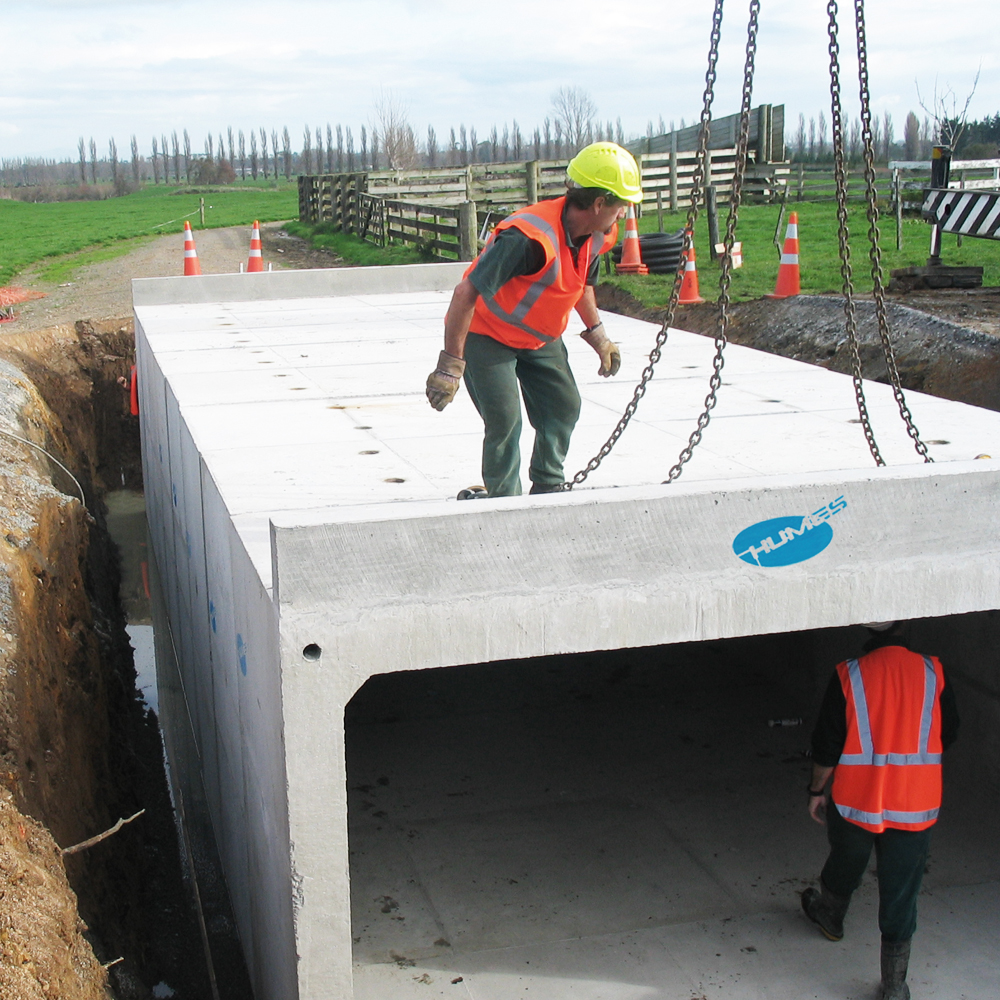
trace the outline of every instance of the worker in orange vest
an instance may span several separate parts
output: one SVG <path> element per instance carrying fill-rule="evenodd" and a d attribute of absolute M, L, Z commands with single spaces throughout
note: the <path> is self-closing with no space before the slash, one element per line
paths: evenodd
<path fill-rule="evenodd" d="M 620 368 L 620 350 L 606 335 L 597 308 L 595 293 L 599 256 L 615 246 L 619 219 L 624 218 L 627 204 L 642 201 L 638 166 L 629 152 L 612 142 L 598 142 L 585 147 L 568 163 L 567 195 L 520 209 L 500 223 L 453 293 L 445 324 L 445 346 L 426 384 L 427 399 L 435 409 L 442 410 L 455 398 L 462 375 L 485 426 L 482 467 L 485 487 L 462 491 L 460 499 L 521 494 L 520 467 L 521 395 L 536 436 L 530 465 L 531 493 L 559 492 L 564 488 L 563 463 L 582 404 L 562 338 L 574 309 L 586 327 L 581 335 L 600 357 L 600 376 L 614 376 Z"/>
<path fill-rule="evenodd" d="M 930 831 L 938 817 L 941 801 L 941 756 L 957 735 L 959 716 L 939 659 L 910 650 L 899 622 L 868 624 L 871 636 L 861 656 L 839 664 L 830 680 L 812 738 L 813 769 L 808 791 L 810 817 L 827 827 L 830 853 L 820 876 L 820 889 L 809 888 L 800 897 L 803 910 L 829 940 L 839 941 L 844 935 L 843 923 L 852 893 L 860 884 L 874 847 L 876 853 L 880 903 L 879 922 L 882 938 L 880 1000 L 909 1000 L 910 992 L 906 981 L 911 939 L 916 926 L 917 898 L 929 849 Z"/>

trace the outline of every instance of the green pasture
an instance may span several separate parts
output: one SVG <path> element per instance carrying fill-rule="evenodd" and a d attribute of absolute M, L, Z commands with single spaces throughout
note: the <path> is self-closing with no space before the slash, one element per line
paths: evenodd
<path fill-rule="evenodd" d="M 796 202 L 788 205 L 785 220 L 790 211 L 798 212 L 799 226 L 801 288 L 807 294 L 838 293 L 842 290 L 835 202 Z M 778 205 L 747 205 L 740 208 L 736 239 L 743 243 L 744 266 L 732 272 L 731 296 L 735 300 L 755 299 L 774 291 L 780 255 L 773 241 L 779 210 Z M 929 251 L 930 226 L 918 217 L 904 217 L 902 225 L 902 250 L 896 251 L 895 218 L 890 215 L 879 218 L 882 270 L 887 285 L 891 269 L 925 264 Z M 960 248 L 954 235 L 943 236 L 942 259 L 946 265 L 984 266 L 984 286 L 1000 286 L 1000 241 L 965 238 Z M 868 224 L 863 204 L 850 204 L 849 227 L 854 291 L 865 295 L 873 290 L 869 254 Z M 674 278 L 665 275 L 633 276 L 602 275 L 601 281 L 622 287 L 650 308 L 666 305 Z M 706 217 L 702 211 L 696 224 L 695 243 L 701 296 L 714 302 L 718 297 L 719 264 L 710 259 Z M 686 225 L 686 214 L 664 212 L 664 231 L 673 232 Z M 656 231 L 659 226 L 655 209 L 646 211 L 639 223 L 640 233 Z M 728 207 L 720 206 L 720 239 L 724 237 Z M 783 243 L 785 227 L 782 223 L 778 241 Z"/>
<path fill-rule="evenodd" d="M 291 234 L 307 240 L 315 247 L 329 249 L 350 264 L 364 266 L 422 263 L 437 259 L 421 252 L 418 248 L 408 244 L 394 244 L 384 248 L 378 247 L 355 236 L 341 232 L 328 222 L 316 225 L 292 221 L 285 228 Z"/>
<path fill-rule="evenodd" d="M 205 198 L 205 229 L 250 224 L 254 221 L 281 221 L 298 216 L 297 187 L 289 183 L 276 187 L 246 187 L 199 189 L 187 187 L 148 186 L 132 194 L 107 200 L 32 204 L 13 200 L 0 200 L 0 285 L 34 264 L 48 261 L 38 276 L 49 281 L 65 281 L 78 266 L 125 254 L 144 239 L 182 231 L 185 219 L 200 230 L 199 199 Z"/>

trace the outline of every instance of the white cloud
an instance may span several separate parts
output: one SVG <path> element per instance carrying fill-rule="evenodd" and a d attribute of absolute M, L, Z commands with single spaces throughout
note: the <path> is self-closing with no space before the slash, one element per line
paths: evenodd
<path fill-rule="evenodd" d="M 492 125 L 516 118 L 524 130 L 533 129 L 548 113 L 551 93 L 562 84 L 579 84 L 591 91 L 602 119 L 621 117 L 627 131 L 643 132 L 648 119 L 695 121 L 700 111 L 712 4 L 710 0 L 611 7 L 602 0 L 508 0 L 502 5 L 433 0 L 173 0 L 5 0 L 3 115 L 16 131 L 4 133 L 0 155 L 73 156 L 78 135 L 119 141 L 186 127 L 199 139 L 208 129 L 285 126 L 298 142 L 303 124 L 350 123 L 356 129 L 370 118 L 373 93 L 381 86 L 392 88 L 405 100 L 419 135 L 430 121 L 441 137 L 462 122 L 485 134 Z M 974 118 L 1000 110 L 997 58 L 988 50 L 1000 29 L 1000 10 L 994 0 L 965 0 L 960 16 L 947 16 L 930 0 L 882 0 L 869 4 L 868 31 L 873 103 L 897 116 L 918 108 L 915 81 L 930 92 L 935 78 L 965 95 L 981 58 L 984 72 L 970 112 Z M 785 103 L 788 122 L 829 108 L 826 15 L 823 0 L 774 0 L 762 8 L 754 102 Z M 738 108 L 747 15 L 734 6 L 726 10 L 714 111 L 721 116 Z M 856 113 L 857 89 L 851 6 L 844 4 L 841 14 L 841 55 L 845 111 Z"/>

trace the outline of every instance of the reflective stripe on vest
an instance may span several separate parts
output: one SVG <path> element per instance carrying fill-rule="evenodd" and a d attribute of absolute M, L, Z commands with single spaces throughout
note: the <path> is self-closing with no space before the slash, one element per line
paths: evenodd
<path fill-rule="evenodd" d="M 930 810 L 910 812 L 885 809 L 882 813 L 872 813 L 845 806 L 836 801 L 835 805 L 839 813 L 845 818 L 860 823 L 878 826 L 886 822 L 892 822 L 912 824 L 924 823 L 936 820 L 939 814 L 939 809 L 935 808 Z"/>
<path fill-rule="evenodd" d="M 507 312 L 498 305 L 492 296 L 482 298 L 483 305 L 500 320 L 545 343 L 558 339 L 530 327 L 523 319 L 548 287 L 555 283 L 561 272 L 561 257 L 559 237 L 555 230 L 547 220 L 533 213 L 523 211 L 516 213 L 517 218 L 528 220 L 547 235 L 551 242 L 555 252 L 553 261 L 526 290 L 524 294 L 513 310 Z M 489 246 L 484 252 L 488 252 Z"/>
<path fill-rule="evenodd" d="M 866 765 L 871 766 L 900 765 L 935 765 L 941 763 L 942 754 L 927 752 L 937 691 L 937 678 L 933 665 L 927 656 L 922 656 L 925 667 L 924 694 L 920 725 L 920 733 L 917 753 L 911 754 L 888 753 L 879 755 L 874 752 L 867 702 L 860 665 L 857 659 L 847 661 L 848 672 L 854 703 L 858 730 L 862 751 L 855 754 L 842 754 L 838 766 Z M 922 819 L 908 820 L 899 819 L 903 822 L 920 822 Z M 886 813 L 886 818 L 892 818 Z"/>

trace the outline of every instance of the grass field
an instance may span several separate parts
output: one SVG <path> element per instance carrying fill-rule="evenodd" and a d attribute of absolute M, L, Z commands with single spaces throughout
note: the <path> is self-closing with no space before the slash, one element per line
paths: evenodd
<path fill-rule="evenodd" d="M 842 288 L 838 250 L 836 207 L 833 202 L 802 202 L 788 206 L 799 215 L 801 287 L 804 293 L 840 292 Z M 774 291 L 779 255 L 773 241 L 779 208 L 771 205 L 749 205 L 741 207 L 736 239 L 743 241 L 744 266 L 733 272 L 731 294 L 734 300 L 754 299 Z M 929 249 L 930 226 L 916 216 L 903 219 L 903 250 L 895 251 L 895 218 L 880 218 L 883 282 L 888 283 L 890 269 L 925 264 Z M 942 257 L 945 265 L 984 266 L 984 285 L 1000 286 L 1000 241 L 965 238 L 960 248 L 955 236 L 944 235 Z M 855 292 L 870 293 L 872 286 L 869 256 L 868 225 L 863 206 L 852 204 L 849 217 L 852 268 Z M 602 276 L 601 280 L 624 288 L 649 307 L 666 305 L 673 280 L 668 276 Z M 718 265 L 710 259 L 706 218 L 702 212 L 697 223 L 695 243 L 701 296 L 713 302 L 718 297 Z M 686 225 L 686 215 L 664 213 L 664 231 L 672 232 Z M 657 231 L 656 210 L 646 212 L 639 224 L 640 233 Z M 725 207 L 720 207 L 720 233 L 725 233 Z M 784 242 L 784 224 L 778 240 Z"/>
<path fill-rule="evenodd" d="M 331 250 L 350 264 L 362 266 L 374 266 L 398 264 L 424 263 L 436 259 L 423 254 L 411 245 L 392 245 L 384 249 L 362 240 L 358 237 L 336 231 L 330 223 L 315 225 L 293 221 L 285 227 L 290 234 L 306 239 L 314 246 Z"/>
<path fill-rule="evenodd" d="M 186 217 L 195 229 L 201 228 L 199 218 L 199 197 L 205 197 L 205 229 L 245 224 L 248 228 L 256 218 L 263 222 L 295 218 L 298 213 L 297 186 L 283 183 L 277 188 L 254 187 L 198 190 L 186 187 L 150 186 L 127 196 L 98 201 L 34 204 L 0 199 L 0 284 L 4 284 L 31 265 L 51 257 L 53 261 L 40 275 L 48 281 L 66 280 L 77 266 L 125 254 L 136 245 L 136 238 L 181 232 Z"/>

